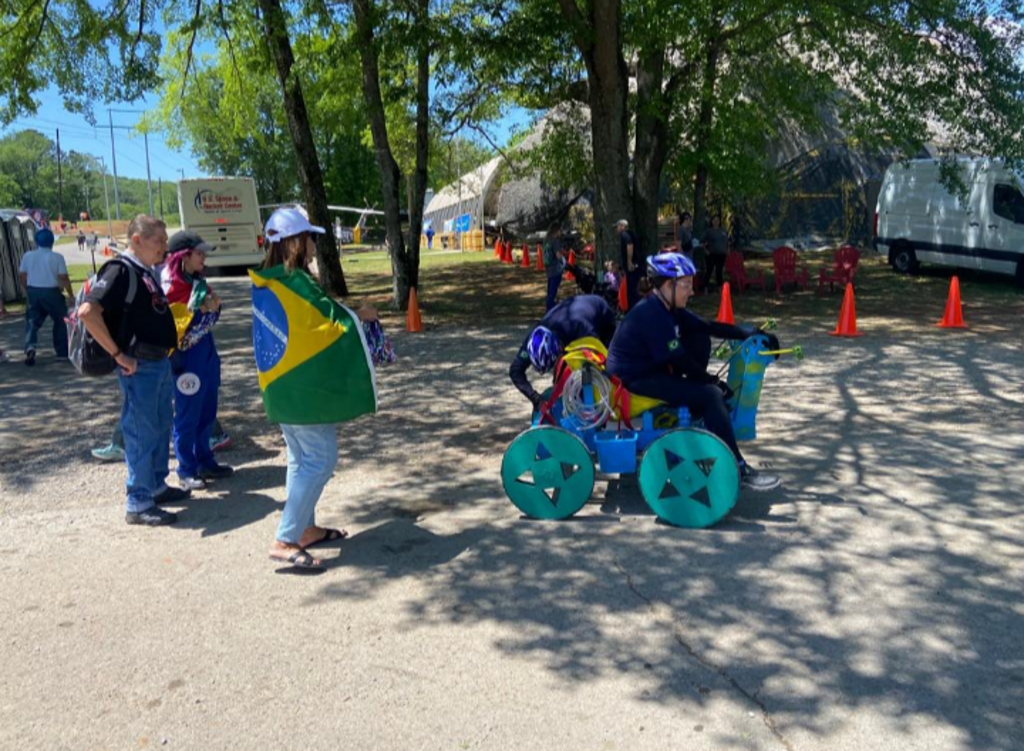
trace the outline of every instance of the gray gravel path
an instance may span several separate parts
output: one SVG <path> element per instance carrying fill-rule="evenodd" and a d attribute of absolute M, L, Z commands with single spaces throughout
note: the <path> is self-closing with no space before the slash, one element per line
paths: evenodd
<path fill-rule="evenodd" d="M 527 422 L 527 406 L 511 389 L 504 372 L 522 332 L 500 327 L 394 335 L 401 362 L 381 373 L 382 413 L 342 430 L 341 463 L 319 507 L 321 521 L 348 527 L 352 539 L 326 553 L 329 570 L 318 578 L 281 575 L 267 557 L 284 494 L 284 451 L 279 432 L 263 419 L 248 339 L 245 280 L 221 279 L 229 309 L 218 339 L 224 360 L 223 419 L 237 443 L 225 456 L 239 475 L 183 505 L 176 528 L 143 531 L 123 525 L 123 467 L 92 463 L 87 450 L 106 440 L 118 401 L 114 381 L 81 379 L 46 353 L 33 371 L 14 361 L 0 366 L 0 749 L 684 749 L 1008 751 L 1024 748 L 1024 521 L 1020 467 L 1024 452 L 1024 383 L 1019 330 L 986 325 L 966 332 L 871 330 L 858 340 L 833 340 L 826 325 L 782 331 L 783 341 L 801 340 L 810 358 L 770 369 L 752 459 L 783 474 L 786 487 L 764 496 L 745 496 L 729 520 L 709 531 L 680 530 L 655 523 L 630 481 L 599 483 L 594 501 L 572 522 L 523 521 L 502 494 L 498 472 L 503 449 Z M 0 346 L 18 349 L 22 322 L 0 322 Z"/>

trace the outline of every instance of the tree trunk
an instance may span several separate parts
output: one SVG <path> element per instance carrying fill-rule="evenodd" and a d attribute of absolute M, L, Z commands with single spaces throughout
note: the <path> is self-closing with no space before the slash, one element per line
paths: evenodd
<path fill-rule="evenodd" d="M 575 0 L 558 0 L 562 13 L 573 29 L 574 41 L 584 60 L 588 73 L 588 98 L 591 111 L 591 127 L 594 170 L 596 255 L 599 263 L 619 259 L 619 243 L 612 224 L 622 218 L 634 224 L 629 179 L 629 135 L 627 103 L 628 73 L 622 51 L 623 43 L 621 29 L 621 0 L 590 0 L 585 15 Z"/>
<path fill-rule="evenodd" d="M 410 201 L 409 277 L 411 286 L 417 287 L 420 258 L 420 239 L 422 231 L 424 205 L 428 176 L 429 140 L 429 109 L 430 43 L 431 31 L 429 15 L 429 0 L 418 0 L 416 24 L 418 33 L 417 54 L 416 125 L 416 161 L 414 183 Z"/>
<path fill-rule="evenodd" d="M 384 105 L 381 91 L 378 56 L 374 27 L 376 9 L 371 0 L 353 0 L 356 42 L 360 55 L 363 90 L 371 132 L 381 177 L 386 229 L 393 274 L 394 303 L 397 309 L 404 310 L 408 307 L 409 288 L 413 280 L 410 276 L 406 248 L 401 230 L 400 209 L 401 174 L 390 147 Z"/>
<path fill-rule="evenodd" d="M 294 58 L 287 30 L 287 21 L 279 0 L 259 0 L 267 38 L 283 93 L 285 110 L 299 168 L 299 172 L 310 220 L 314 224 L 325 227 L 329 231 L 317 237 L 317 257 L 320 280 L 323 287 L 334 294 L 345 296 L 348 292 L 335 237 L 330 229 L 331 223 L 323 179 L 300 82 L 293 71 Z"/>
<path fill-rule="evenodd" d="M 663 91 L 665 67 L 665 51 L 660 45 L 657 49 L 641 51 L 637 69 L 637 103 L 633 183 L 633 209 L 641 255 L 646 256 L 658 252 L 658 197 L 661 177 L 668 154 L 668 124 L 670 115 L 667 96 Z"/>
<path fill-rule="evenodd" d="M 705 65 L 695 142 L 694 146 L 699 159 L 694 180 L 694 200 L 693 223 L 695 237 L 701 237 L 706 227 L 707 210 L 706 204 L 708 177 L 708 170 L 705 158 L 707 146 L 710 141 L 714 114 L 715 94 L 720 46 L 717 39 L 710 44 Z"/>

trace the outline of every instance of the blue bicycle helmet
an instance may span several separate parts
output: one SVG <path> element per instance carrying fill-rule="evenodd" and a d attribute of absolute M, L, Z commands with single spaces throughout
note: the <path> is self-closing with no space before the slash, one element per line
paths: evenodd
<path fill-rule="evenodd" d="M 673 252 L 665 252 L 646 258 L 648 277 L 680 278 L 695 275 L 696 269 L 691 259 L 684 254 Z"/>
<path fill-rule="evenodd" d="M 556 363 L 561 353 L 561 345 L 555 334 L 545 327 L 539 326 L 533 330 L 527 346 L 527 350 L 532 364 L 539 372 L 544 373 L 550 370 Z"/>

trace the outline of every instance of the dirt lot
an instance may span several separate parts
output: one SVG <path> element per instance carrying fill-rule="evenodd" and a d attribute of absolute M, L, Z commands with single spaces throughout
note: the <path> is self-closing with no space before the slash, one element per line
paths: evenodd
<path fill-rule="evenodd" d="M 123 466 L 95 464 L 87 452 L 108 436 L 119 400 L 113 380 L 84 380 L 46 353 L 32 371 L 16 361 L 0 364 L 0 749 L 320 749 L 718 749 L 1008 751 L 1024 748 L 1024 511 L 1024 377 L 1021 333 L 1024 296 L 993 279 L 962 277 L 969 331 L 937 330 L 948 277 L 899 278 L 868 263 L 857 295 L 862 339 L 831 338 L 840 296 L 736 297 L 738 317 L 778 316 L 783 343 L 801 342 L 808 357 L 801 363 L 783 361 L 768 372 L 752 460 L 783 475 L 782 490 L 743 498 L 727 521 L 710 530 L 681 530 L 656 523 L 630 480 L 599 482 L 594 501 L 572 522 L 524 521 L 503 496 L 498 471 L 504 446 L 525 426 L 529 409 L 507 382 L 507 365 L 542 297 L 540 275 L 481 262 L 440 266 L 423 274 L 425 335 L 406 335 L 389 319 L 401 361 L 380 373 L 381 413 L 342 429 L 341 463 L 319 506 L 320 521 L 349 528 L 352 539 L 325 553 L 329 569 L 319 577 L 282 576 L 266 556 L 284 496 L 284 442 L 262 415 L 251 352 L 244 279 L 215 280 L 230 306 L 217 337 L 224 362 L 221 417 L 237 443 L 223 458 L 239 468 L 236 477 L 184 504 L 177 527 L 145 531 L 123 524 Z M 351 270 L 353 285 L 374 302 L 387 298 L 387 277 Z M 18 349 L 22 321 L 0 322 L 0 347 Z M 703 298 L 694 307 L 713 312 L 718 299 Z"/>

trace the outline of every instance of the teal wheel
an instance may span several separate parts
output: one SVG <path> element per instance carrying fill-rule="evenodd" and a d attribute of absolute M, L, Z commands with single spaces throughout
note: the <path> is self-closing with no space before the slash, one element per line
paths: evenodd
<path fill-rule="evenodd" d="M 692 528 L 708 527 L 722 519 L 734 506 L 738 496 L 740 481 L 738 465 L 731 450 L 721 439 L 706 430 L 692 429 L 671 430 L 652 442 L 644 454 L 639 469 L 638 479 L 643 498 L 660 519 L 673 525 Z"/>
<path fill-rule="evenodd" d="M 575 435 L 565 430 L 551 426 L 543 426 L 529 429 L 517 436 L 505 452 L 501 472 L 504 490 L 515 506 L 528 516 L 540 519 L 563 519 L 571 517 L 584 505 L 592 493 L 594 484 L 594 468 L 593 461 L 584 443 Z"/>

